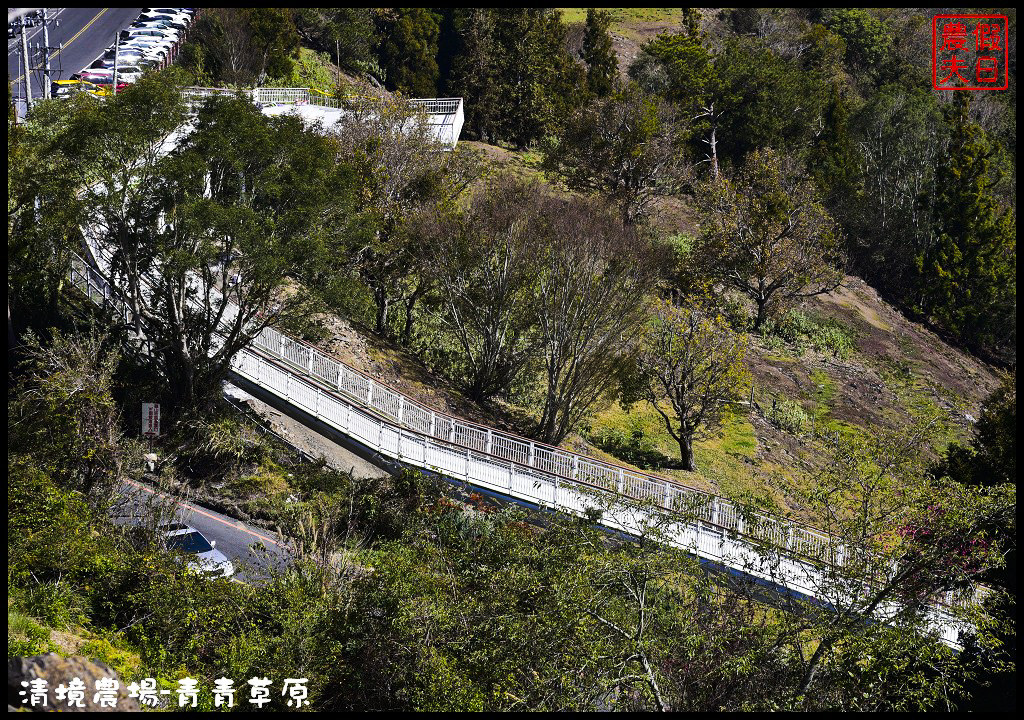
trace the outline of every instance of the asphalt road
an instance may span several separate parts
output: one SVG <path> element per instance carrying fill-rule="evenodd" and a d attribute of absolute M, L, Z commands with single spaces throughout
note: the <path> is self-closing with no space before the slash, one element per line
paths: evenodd
<path fill-rule="evenodd" d="M 49 33 L 49 45 L 53 47 L 64 46 L 51 54 L 51 80 L 69 79 L 71 75 L 90 65 L 95 60 L 113 43 L 118 32 L 127 27 L 137 18 L 143 8 L 48 8 L 48 14 L 59 20 L 59 27 L 50 22 Z M 8 38 L 8 77 L 14 98 L 23 98 L 24 89 L 21 79 L 24 73 L 20 32 L 15 38 Z M 27 41 L 30 47 L 30 63 L 32 55 L 31 44 L 43 45 L 43 30 L 41 24 L 27 29 Z M 32 71 L 29 77 L 33 98 L 42 97 L 43 77 L 42 71 Z"/>
<path fill-rule="evenodd" d="M 114 522 L 121 524 L 143 524 L 151 510 L 158 511 L 161 522 L 170 521 L 172 516 L 179 521 L 198 528 L 209 541 L 216 541 L 216 549 L 220 551 L 234 564 L 236 572 L 234 579 L 253 584 L 260 584 L 270 573 L 286 564 L 289 559 L 289 551 L 277 538 L 264 530 L 248 526 L 241 522 L 210 509 L 161 493 L 142 483 L 128 482 L 122 488 L 123 503 L 115 507 Z"/>

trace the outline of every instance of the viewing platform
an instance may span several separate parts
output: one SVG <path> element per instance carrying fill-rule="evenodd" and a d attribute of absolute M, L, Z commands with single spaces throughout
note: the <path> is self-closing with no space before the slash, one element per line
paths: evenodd
<path fill-rule="evenodd" d="M 345 106 L 354 101 L 376 102 L 377 98 L 339 98 L 314 89 L 300 88 L 258 88 L 242 90 L 215 88 L 189 87 L 182 92 L 188 101 L 199 101 L 215 95 L 234 95 L 241 92 L 247 95 L 269 116 L 291 113 L 297 114 L 309 123 L 320 122 L 326 127 L 335 124 L 346 111 Z M 454 149 L 458 142 L 464 121 L 464 104 L 462 98 L 418 98 L 408 100 L 411 106 L 426 113 L 427 122 L 437 141 L 447 149 Z"/>

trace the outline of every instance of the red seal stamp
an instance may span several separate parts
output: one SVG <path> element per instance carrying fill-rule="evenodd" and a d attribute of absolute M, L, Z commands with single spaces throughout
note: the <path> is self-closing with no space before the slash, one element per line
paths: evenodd
<path fill-rule="evenodd" d="M 933 87 L 942 90 L 1004 90 L 1008 88 L 1008 18 L 1004 15 L 962 15 L 937 15 L 933 17 L 932 29 L 933 41 L 932 65 Z"/>

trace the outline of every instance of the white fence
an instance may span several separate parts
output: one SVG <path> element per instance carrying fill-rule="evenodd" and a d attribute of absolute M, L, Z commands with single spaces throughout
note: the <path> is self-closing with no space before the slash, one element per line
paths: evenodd
<path fill-rule="evenodd" d="M 266 328 L 255 339 L 255 346 L 334 391 L 372 410 L 384 419 L 446 443 L 528 467 L 542 474 L 643 502 L 652 502 L 667 510 L 690 509 L 708 522 L 722 529 L 777 542 L 797 553 L 819 559 L 831 556 L 835 549 L 829 537 L 810 528 L 764 514 L 746 518 L 728 501 L 662 477 L 633 470 L 456 418 L 427 407 L 308 345 L 290 338 L 271 328 Z"/>
<path fill-rule="evenodd" d="M 284 105 L 300 107 L 322 108 L 326 111 L 341 111 L 346 101 L 357 100 L 376 103 L 376 98 L 337 98 L 313 89 L 299 88 L 258 88 L 242 90 L 215 88 L 189 87 L 181 91 L 187 101 L 201 101 L 216 95 L 233 95 L 241 92 L 263 108 L 270 108 Z M 463 98 L 426 98 L 409 100 L 410 105 L 423 110 L 428 115 L 427 120 L 439 142 L 453 149 L 459 140 L 464 121 Z"/>
<path fill-rule="evenodd" d="M 697 556 L 825 602 L 843 602 L 844 596 L 822 597 L 828 564 L 844 564 L 844 551 L 833 539 L 809 528 L 760 513 L 744 518 L 733 503 L 659 477 L 634 471 L 461 420 L 422 405 L 309 346 L 268 328 L 261 332 L 251 348 L 238 352 L 232 363 L 233 372 L 383 456 L 525 502 L 581 515 L 589 508 L 604 507 L 601 525 L 631 534 L 640 534 L 659 517 L 676 517 L 668 530 L 668 542 Z M 101 273 L 77 257 L 71 268 L 72 282 L 98 304 L 111 303 L 118 315 L 131 325 L 131 312 Z M 967 627 L 937 604 L 930 611 L 930 623 L 948 645 L 959 648 L 959 633 Z M 899 608 L 894 604 L 881 606 L 875 614 L 883 621 Z M 102 268 L 109 260 L 109 255 L 100 247 L 93 251 Z M 761 552 L 759 540 L 788 553 Z M 830 584 L 830 593 L 843 593 Z"/>

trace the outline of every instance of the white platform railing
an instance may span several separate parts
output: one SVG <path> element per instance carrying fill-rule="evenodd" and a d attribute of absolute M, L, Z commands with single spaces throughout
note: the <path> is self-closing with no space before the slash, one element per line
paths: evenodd
<path fill-rule="evenodd" d="M 202 101 L 210 97 L 220 95 L 234 95 L 240 92 L 262 107 L 289 106 L 323 108 L 328 111 L 334 111 L 334 118 L 347 102 L 379 102 L 377 98 L 354 97 L 338 98 L 318 90 L 305 88 L 257 88 L 241 90 L 218 88 L 188 87 L 181 92 L 188 101 Z M 455 147 L 459 139 L 464 122 L 464 106 L 462 98 L 417 98 L 407 100 L 412 107 L 423 110 L 438 141 L 449 147 Z"/>

